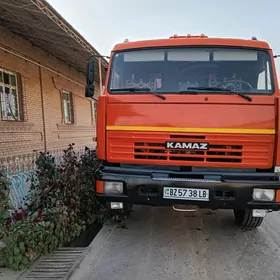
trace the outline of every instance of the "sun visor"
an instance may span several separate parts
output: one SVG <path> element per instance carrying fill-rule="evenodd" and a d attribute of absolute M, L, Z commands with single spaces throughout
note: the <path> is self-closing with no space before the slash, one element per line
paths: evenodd
<path fill-rule="evenodd" d="M 213 54 L 213 60 L 216 61 L 257 61 L 258 59 L 258 55 L 257 51 L 253 51 L 249 50 L 250 51 L 244 50 L 225 50 L 219 51 L 221 50 L 217 51 L 214 51 Z"/>
<path fill-rule="evenodd" d="M 202 50 L 194 50 L 188 49 L 190 50 L 183 49 L 185 50 L 179 50 L 169 51 L 167 55 L 167 60 L 170 61 L 210 61 L 210 54 L 208 51 Z"/>
<path fill-rule="evenodd" d="M 164 51 L 152 51 L 150 50 L 146 51 L 142 50 L 140 51 L 133 51 L 124 53 L 124 62 L 140 62 L 157 61 L 164 61 Z"/>

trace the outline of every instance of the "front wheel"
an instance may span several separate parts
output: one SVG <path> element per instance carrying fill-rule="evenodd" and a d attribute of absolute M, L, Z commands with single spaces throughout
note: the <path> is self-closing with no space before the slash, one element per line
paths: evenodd
<path fill-rule="evenodd" d="M 262 217 L 253 217 L 253 210 L 251 209 L 247 209 L 243 210 L 234 210 L 234 215 L 236 224 L 241 227 L 247 229 L 251 229 L 259 227 L 262 223 L 264 218 Z"/>

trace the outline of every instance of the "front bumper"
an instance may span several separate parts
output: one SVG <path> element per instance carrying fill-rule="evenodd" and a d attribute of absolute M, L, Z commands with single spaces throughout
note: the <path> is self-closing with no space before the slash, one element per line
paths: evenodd
<path fill-rule="evenodd" d="M 243 209 L 247 208 L 258 209 L 268 209 L 276 211 L 280 210 L 280 203 L 275 201 L 265 202 L 253 201 L 253 189 L 256 188 L 280 190 L 280 183 L 279 178 L 273 173 L 249 173 L 203 172 L 177 172 L 162 170 L 152 170 L 136 168 L 130 168 L 102 166 L 96 173 L 96 180 L 101 181 L 114 181 L 123 182 L 124 188 L 123 194 L 117 195 L 110 195 L 102 193 L 97 193 L 97 198 L 103 202 L 122 202 L 132 204 L 159 206 L 169 206 L 177 204 L 195 205 L 201 208 L 216 209 Z M 209 189 L 209 201 L 202 201 L 179 199 L 169 199 L 163 198 L 163 187 L 195 188 L 196 189 Z"/>

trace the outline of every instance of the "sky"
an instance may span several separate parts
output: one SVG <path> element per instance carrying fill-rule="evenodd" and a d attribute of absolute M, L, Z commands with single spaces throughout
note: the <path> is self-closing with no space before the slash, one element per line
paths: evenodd
<path fill-rule="evenodd" d="M 189 34 L 196 35 L 204 34 L 210 37 L 227 37 L 249 39 L 254 36 L 269 43 L 275 54 L 280 54 L 280 0 L 211 0 L 120 0 L 47 0 L 79 33 L 83 36 L 103 55 L 110 55 L 110 51 L 116 43 L 122 42 L 127 38 L 131 41 L 144 39 L 161 38 L 167 38 L 174 34 L 183 35 Z M 280 57 L 276 61 L 278 73 L 278 81 L 280 76 Z"/>

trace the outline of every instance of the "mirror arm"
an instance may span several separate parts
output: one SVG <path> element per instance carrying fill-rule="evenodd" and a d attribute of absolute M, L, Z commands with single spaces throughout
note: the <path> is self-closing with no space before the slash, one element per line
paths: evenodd
<path fill-rule="evenodd" d="M 100 55 L 91 55 L 91 57 L 89 58 L 96 57 L 101 58 L 105 58 L 110 59 L 110 56 Z"/>
<path fill-rule="evenodd" d="M 97 103 L 98 103 L 98 99 L 97 99 L 93 97 L 90 98 L 95 101 Z"/>

